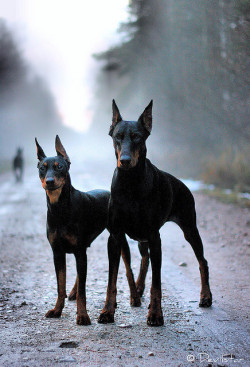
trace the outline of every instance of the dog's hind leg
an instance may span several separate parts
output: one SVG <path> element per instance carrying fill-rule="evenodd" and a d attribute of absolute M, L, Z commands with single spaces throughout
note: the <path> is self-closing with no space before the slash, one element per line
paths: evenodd
<path fill-rule="evenodd" d="M 76 300 L 77 291 L 78 277 L 77 275 L 75 283 L 68 297 L 69 302 L 70 301 L 72 301 Z"/>
<path fill-rule="evenodd" d="M 147 320 L 147 324 L 150 326 L 163 326 L 164 322 L 161 305 L 162 292 L 161 291 L 161 264 L 162 260 L 161 247 L 161 241 L 159 231 L 158 233 L 152 234 L 149 240 L 149 244 L 150 256 L 152 272 L 152 278 L 151 293 L 149 309 Z"/>
<path fill-rule="evenodd" d="M 210 307 L 212 304 L 212 294 L 210 290 L 209 281 L 209 271 L 207 261 L 204 257 L 203 244 L 196 225 L 192 227 L 182 227 L 184 234 L 185 239 L 190 243 L 193 249 L 197 259 L 199 263 L 200 274 L 201 280 L 201 289 L 200 300 L 199 307 Z"/>
<path fill-rule="evenodd" d="M 137 291 L 136 285 L 134 280 L 134 276 L 131 267 L 131 258 L 129 246 L 127 242 L 126 238 L 124 235 L 124 239 L 121 245 L 121 252 L 122 256 L 126 269 L 126 274 L 130 290 L 130 302 L 131 306 L 138 307 L 142 304 L 141 303 L 140 297 Z"/>
<path fill-rule="evenodd" d="M 199 307 L 210 307 L 212 304 L 212 295 L 210 290 L 209 281 L 209 273 L 207 261 L 204 257 L 203 245 L 196 223 L 196 214 L 194 204 L 187 206 L 191 211 L 189 209 L 189 213 L 183 212 L 183 215 L 175 222 L 179 225 L 182 230 L 184 234 L 185 239 L 189 242 L 192 247 L 199 264 L 200 273 L 201 281 L 201 290 Z"/>
<path fill-rule="evenodd" d="M 210 307 L 212 304 L 212 295 L 210 290 L 209 281 L 209 276 L 208 265 L 206 260 L 204 256 L 203 244 L 197 227 L 196 220 L 196 215 L 195 204 L 194 199 L 190 191 L 186 188 L 179 194 L 178 207 L 175 213 L 174 220 L 175 223 L 180 226 L 184 234 L 185 239 L 189 242 L 192 247 L 199 264 L 200 273 L 201 281 L 201 289 L 200 300 L 199 307 Z M 185 205 L 182 204 L 185 203 Z"/>
<path fill-rule="evenodd" d="M 139 293 L 140 297 L 142 296 L 145 288 L 145 279 L 147 274 L 149 263 L 149 259 L 148 244 L 147 242 L 141 243 L 139 241 L 138 246 L 139 250 L 142 257 L 141 261 L 140 270 L 136 283 L 137 292 Z"/>

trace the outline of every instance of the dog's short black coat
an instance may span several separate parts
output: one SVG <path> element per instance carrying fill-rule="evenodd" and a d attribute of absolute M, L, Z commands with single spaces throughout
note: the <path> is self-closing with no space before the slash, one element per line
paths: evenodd
<path fill-rule="evenodd" d="M 77 190 L 72 186 L 69 172 L 70 164 L 70 160 L 58 136 L 57 135 L 55 144 L 57 156 L 53 157 L 47 157 L 36 139 L 39 175 L 42 185 L 46 192 L 47 202 L 47 236 L 53 252 L 58 288 L 58 298 L 55 307 L 46 313 L 46 317 L 60 317 L 64 306 L 64 300 L 66 297 L 66 253 L 73 253 L 76 259 L 77 273 L 77 278 L 74 286 L 69 295 L 69 300 L 77 299 L 77 324 L 84 325 L 90 324 L 90 319 L 87 313 L 86 306 L 86 292 L 85 288 L 87 272 L 87 256 L 86 251 L 96 237 L 107 227 L 108 217 L 108 205 L 110 197 L 110 192 L 103 190 L 95 190 L 84 192 Z M 131 305 L 136 306 L 140 306 L 140 298 L 137 293 L 130 264 L 130 254 L 128 244 L 124 236 L 122 240 L 122 254 L 127 272 L 127 276 L 131 294 Z"/>
<path fill-rule="evenodd" d="M 146 157 L 146 140 L 151 133 L 152 125 L 152 100 L 137 121 L 123 121 L 115 101 L 113 101 L 113 118 L 109 134 L 112 136 L 117 160 L 117 167 L 114 172 L 111 188 L 111 196 L 109 208 L 109 218 L 110 236 L 109 240 L 110 268 L 109 280 L 106 303 L 102 312 L 99 317 L 99 323 L 114 322 L 116 283 L 120 253 L 120 242 L 125 233 L 135 240 L 139 240 L 139 248 L 142 255 L 142 262 L 139 276 L 136 283 L 138 293 L 142 296 L 150 256 L 152 268 L 152 276 L 151 297 L 147 321 L 148 325 L 155 326 L 164 325 L 161 304 L 161 242 L 159 230 L 165 222 L 172 221 L 178 224 L 183 231 L 186 239 L 191 245 L 199 262 L 201 277 L 201 293 L 200 306 L 209 307 L 212 303 L 212 296 L 209 285 L 208 266 L 203 254 L 203 245 L 196 224 L 196 214 L 193 196 L 188 188 L 179 180 L 171 175 L 156 168 Z"/>
<path fill-rule="evenodd" d="M 57 277 L 58 287 L 58 298 L 55 307 L 51 310 L 47 312 L 46 317 L 60 317 L 64 306 L 64 300 L 66 296 L 66 253 L 73 253 L 76 259 L 77 271 L 78 276 L 75 284 L 69 296 L 69 299 L 77 299 L 77 324 L 86 325 L 90 324 L 90 320 L 86 310 L 86 294 L 85 287 L 87 271 L 87 260 L 86 249 L 90 246 L 92 242 L 107 226 L 108 203 L 110 195 L 109 191 L 99 190 L 95 190 L 87 192 L 81 192 L 72 187 L 69 173 L 70 161 L 68 156 L 58 136 L 56 138 L 56 146 L 57 156 L 47 158 L 36 139 L 39 175 L 43 187 L 46 191 L 47 201 L 47 236 L 53 251 L 55 268 Z"/>

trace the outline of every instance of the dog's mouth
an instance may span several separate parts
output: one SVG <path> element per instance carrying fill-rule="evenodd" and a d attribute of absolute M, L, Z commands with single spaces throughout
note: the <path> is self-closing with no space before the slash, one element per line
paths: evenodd
<path fill-rule="evenodd" d="M 43 188 L 47 191 L 50 191 L 51 192 L 61 188 L 63 185 L 57 186 L 47 186 L 47 185 Z"/>
<path fill-rule="evenodd" d="M 41 178 L 42 186 L 45 191 L 47 191 L 52 192 L 62 188 L 63 187 L 65 183 L 65 179 L 56 179 L 52 181 Z"/>
<path fill-rule="evenodd" d="M 123 170 L 128 170 L 135 167 L 137 165 L 139 157 L 139 151 L 136 151 L 131 154 L 132 155 L 124 154 L 126 155 L 121 154 L 121 152 L 117 150 L 117 167 Z"/>
<path fill-rule="evenodd" d="M 47 191 L 52 192 L 62 188 L 64 184 L 64 182 L 60 183 L 46 184 L 43 180 L 42 182 L 42 186 L 45 191 Z"/>
<path fill-rule="evenodd" d="M 132 166 L 129 162 L 129 164 L 121 164 L 121 162 L 118 166 L 120 169 L 125 170 L 130 170 L 128 169 L 132 168 Z"/>

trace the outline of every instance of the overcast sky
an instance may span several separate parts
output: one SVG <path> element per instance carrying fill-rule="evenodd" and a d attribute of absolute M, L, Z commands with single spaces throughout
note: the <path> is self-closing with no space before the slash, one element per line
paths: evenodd
<path fill-rule="evenodd" d="M 86 130 L 91 120 L 91 110 L 92 88 L 97 65 L 90 55 L 97 52 L 103 51 L 110 45 L 118 41 L 119 36 L 115 33 L 119 23 L 127 19 L 127 10 L 128 0 L 46 0 L 0 0 L 0 17 L 5 18 L 10 26 L 15 32 L 25 57 L 39 75 L 43 76 L 54 95 L 58 109 L 65 124 L 82 131 Z"/>

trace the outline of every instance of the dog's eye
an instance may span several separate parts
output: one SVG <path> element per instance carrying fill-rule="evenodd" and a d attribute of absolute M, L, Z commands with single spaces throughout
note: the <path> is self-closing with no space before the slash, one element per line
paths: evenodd
<path fill-rule="evenodd" d="M 140 138 L 140 136 L 138 134 L 132 133 L 131 132 L 130 136 L 132 140 L 139 140 Z"/>
<path fill-rule="evenodd" d="M 57 167 L 57 169 L 61 170 L 63 167 L 61 164 L 58 164 Z"/>
<path fill-rule="evenodd" d="M 123 134 L 117 134 L 116 137 L 116 139 L 121 140 L 123 139 Z"/>
<path fill-rule="evenodd" d="M 41 166 L 39 167 L 41 168 L 39 168 L 41 172 L 44 172 L 45 170 L 45 166 L 43 165 Z"/>

